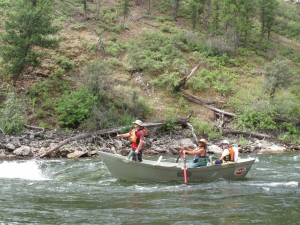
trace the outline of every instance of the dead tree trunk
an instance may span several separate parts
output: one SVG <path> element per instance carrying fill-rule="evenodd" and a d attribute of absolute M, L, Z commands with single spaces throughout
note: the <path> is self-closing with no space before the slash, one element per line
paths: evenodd
<path fill-rule="evenodd" d="M 192 69 L 190 73 L 185 76 L 179 83 L 179 84 L 175 86 L 174 90 L 177 92 L 181 90 L 180 89 L 184 86 L 188 79 L 190 79 L 196 72 L 200 67 L 201 63 L 200 62 L 197 66 Z"/>
<path fill-rule="evenodd" d="M 225 129 L 224 128 L 223 133 L 228 134 L 239 135 L 239 134 L 253 137 L 265 139 L 266 137 L 266 139 L 270 139 L 274 138 L 273 136 L 261 133 L 253 132 L 243 131 L 233 130 Z"/>
<path fill-rule="evenodd" d="M 179 7 L 179 4 L 180 0 L 175 0 L 174 14 L 174 18 L 175 22 L 177 19 Z"/>
<path fill-rule="evenodd" d="M 151 13 L 151 0 L 148 0 L 148 10 L 147 11 L 150 16 Z"/>
<path fill-rule="evenodd" d="M 100 11 L 101 3 L 102 0 L 98 0 L 97 8 L 96 13 L 96 21 L 100 20 L 99 19 L 99 15 Z"/>
<path fill-rule="evenodd" d="M 87 0 L 83 0 L 84 9 L 84 13 L 85 21 L 87 21 Z"/>

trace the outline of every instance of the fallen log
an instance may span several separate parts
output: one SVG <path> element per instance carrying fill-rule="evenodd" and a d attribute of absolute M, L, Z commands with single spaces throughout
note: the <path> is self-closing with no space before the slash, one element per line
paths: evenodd
<path fill-rule="evenodd" d="M 275 138 L 273 136 L 261 133 L 253 132 L 244 131 L 234 130 L 225 129 L 224 128 L 223 133 L 227 134 L 240 135 L 238 134 L 243 135 L 244 135 L 252 137 L 260 138 L 265 139 L 271 139 Z"/>
<path fill-rule="evenodd" d="M 45 129 L 46 128 L 41 127 L 33 126 L 25 124 L 25 127 L 29 129 L 42 130 L 44 133 Z"/>
<path fill-rule="evenodd" d="M 224 111 L 219 109 L 206 104 L 205 102 L 188 93 L 183 91 L 182 94 L 182 96 L 189 100 L 193 102 L 201 105 L 217 113 L 218 113 L 231 117 L 235 117 L 236 115 L 236 114 Z"/>
<path fill-rule="evenodd" d="M 121 130 L 126 128 L 128 127 L 121 127 L 117 128 L 105 129 L 94 132 L 88 133 L 79 134 L 79 135 L 68 138 L 63 141 L 62 141 L 57 145 L 53 147 L 49 150 L 47 151 L 43 154 L 37 157 L 42 158 L 51 154 L 58 150 L 61 147 L 71 142 L 79 140 L 84 139 L 95 136 L 104 135 L 116 134 L 121 132 Z M 182 118 L 178 118 L 175 122 L 176 125 L 179 125 L 183 127 L 188 127 L 188 123 L 192 114 L 191 113 L 188 117 Z M 143 123 L 143 126 L 146 127 L 159 127 L 165 124 L 165 122 L 154 122 L 152 123 Z"/>

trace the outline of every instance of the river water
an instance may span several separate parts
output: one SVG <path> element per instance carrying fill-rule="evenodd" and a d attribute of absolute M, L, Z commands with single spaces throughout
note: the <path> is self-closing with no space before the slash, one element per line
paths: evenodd
<path fill-rule="evenodd" d="M 185 185 L 180 183 L 130 183 L 118 180 L 111 176 L 107 168 L 99 158 L 63 159 L 15 161 L 0 161 L 0 185 L 1 191 L 0 204 L 0 224 L 159 224 L 249 224 L 300 224 L 300 189 L 299 185 L 300 175 L 300 155 L 291 154 L 283 155 L 251 155 L 257 159 L 245 180 L 237 181 L 220 180 L 212 182 L 197 183 Z M 169 161 L 176 159 L 164 156 L 163 160 Z M 144 156 L 145 158 L 156 159 L 157 157 Z"/>

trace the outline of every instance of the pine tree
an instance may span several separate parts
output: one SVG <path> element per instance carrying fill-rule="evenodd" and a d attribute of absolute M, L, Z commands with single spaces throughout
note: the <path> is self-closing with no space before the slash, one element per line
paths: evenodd
<path fill-rule="evenodd" d="M 123 0 L 123 2 L 121 4 L 121 8 L 123 15 L 123 29 L 125 29 L 125 22 L 128 15 L 130 11 L 130 9 L 129 0 Z"/>
<path fill-rule="evenodd" d="M 53 14 L 51 0 L 39 1 L 19 0 L 21 1 L 16 1 L 16 4 L 12 12 L 5 22 L 5 30 L 6 32 L 1 35 L 2 45 L 0 48 L 0 53 L 2 57 L 5 70 L 12 76 L 14 83 L 18 80 L 22 72 L 26 66 L 35 66 L 39 65 L 39 53 L 33 47 L 52 47 L 57 41 L 52 35 L 56 34 L 59 29 L 51 24 Z"/>
<path fill-rule="evenodd" d="M 269 40 L 271 33 L 272 28 L 275 20 L 276 12 L 276 11 L 278 4 L 276 0 L 259 0 L 260 21 L 261 23 L 261 41 L 267 34 L 267 40 Z"/>

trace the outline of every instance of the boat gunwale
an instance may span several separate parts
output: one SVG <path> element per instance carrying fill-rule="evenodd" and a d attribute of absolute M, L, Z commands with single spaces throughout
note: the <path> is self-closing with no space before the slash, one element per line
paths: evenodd
<path fill-rule="evenodd" d="M 143 162 L 139 162 L 133 161 L 124 156 L 117 154 L 110 153 L 106 152 L 100 152 L 110 157 L 115 158 L 116 158 L 124 163 L 134 164 L 135 166 L 140 167 L 149 167 L 151 168 L 156 167 L 157 169 L 172 170 L 176 170 L 181 169 L 183 168 L 183 164 L 168 162 L 161 162 L 157 164 L 156 165 L 157 161 L 147 160 L 143 160 Z M 219 165 L 213 164 L 215 165 L 210 165 L 193 168 L 188 168 L 188 170 L 190 170 L 194 172 L 197 171 L 201 171 L 218 170 L 237 166 L 241 166 L 250 164 L 254 164 L 255 158 L 249 158 L 247 159 L 240 159 L 242 160 L 238 162 L 234 162 L 224 163 Z"/>

